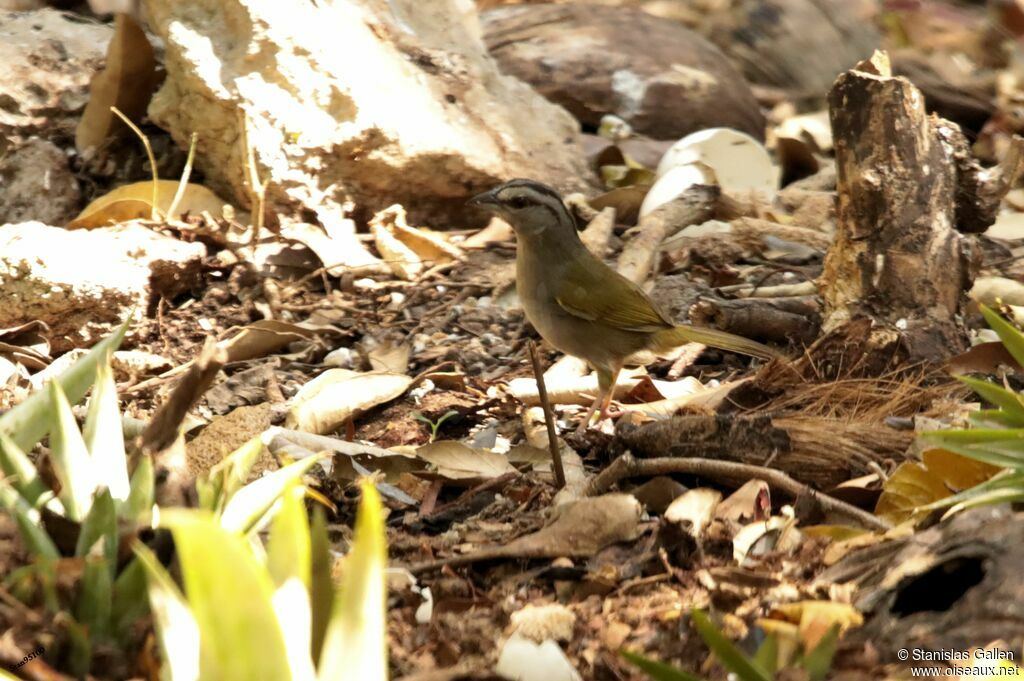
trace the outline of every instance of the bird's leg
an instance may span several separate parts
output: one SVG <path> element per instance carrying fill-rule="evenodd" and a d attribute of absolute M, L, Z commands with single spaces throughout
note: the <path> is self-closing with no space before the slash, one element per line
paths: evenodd
<path fill-rule="evenodd" d="M 586 413 L 585 417 L 578 428 L 576 433 L 582 433 L 588 428 L 594 413 L 600 411 L 599 421 L 611 417 L 608 409 L 614 392 L 614 388 L 621 367 L 596 367 L 599 391 L 594 401 Z"/>
<path fill-rule="evenodd" d="M 613 418 L 613 414 L 609 411 L 609 407 L 614 394 L 614 390 L 621 367 L 614 367 L 611 371 L 607 385 L 602 388 L 604 395 L 601 403 L 599 421 L 601 420 Z M 599 385 L 600 383 L 600 373 L 599 375 Z"/>

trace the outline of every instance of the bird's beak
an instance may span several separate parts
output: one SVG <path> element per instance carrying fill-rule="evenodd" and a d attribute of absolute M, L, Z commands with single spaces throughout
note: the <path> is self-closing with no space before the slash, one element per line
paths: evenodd
<path fill-rule="evenodd" d="M 489 210 L 493 210 L 500 204 L 496 197 L 493 189 L 475 196 L 468 201 L 466 205 Z"/>

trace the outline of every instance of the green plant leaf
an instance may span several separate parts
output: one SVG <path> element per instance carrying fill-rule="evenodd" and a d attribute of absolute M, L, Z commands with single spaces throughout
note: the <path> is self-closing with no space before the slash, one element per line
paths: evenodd
<path fill-rule="evenodd" d="M 252 530 L 262 518 L 280 498 L 284 491 L 321 460 L 324 456 L 313 456 L 296 461 L 249 484 L 239 490 L 229 498 L 221 516 L 221 525 L 226 529 L 237 532 L 246 533 Z"/>
<path fill-rule="evenodd" d="M 722 633 L 711 621 L 705 613 L 698 609 L 693 609 L 692 614 L 694 624 L 698 632 L 709 648 L 724 667 L 738 676 L 741 681 L 771 681 L 771 676 L 752 661 L 729 640 Z"/>
<path fill-rule="evenodd" d="M 752 661 L 756 665 L 765 671 L 770 676 L 774 676 L 777 670 L 779 651 L 779 644 L 777 636 L 769 633 L 756 652 Z"/>
<path fill-rule="evenodd" d="M 970 429 L 956 429 L 922 432 L 921 436 L 927 441 L 934 440 L 965 445 L 981 443 L 1006 442 L 1018 441 L 1024 447 L 1024 428 L 1001 429 L 993 428 L 972 428 Z"/>
<path fill-rule="evenodd" d="M 115 638 L 123 640 L 131 628 L 149 612 L 149 602 L 147 596 L 147 578 L 145 568 L 141 560 L 136 557 L 119 574 L 113 584 L 112 613 L 112 625 Z"/>
<path fill-rule="evenodd" d="M 168 508 L 162 512 L 160 524 L 172 530 L 179 558 L 189 606 L 199 628 L 201 644 L 200 678 L 221 681 L 285 681 L 293 678 L 281 626 L 308 626 L 308 623 L 290 622 L 279 624 L 272 602 L 274 591 L 269 574 L 257 559 L 245 538 L 221 527 L 210 512 Z M 256 650 L 259 654 L 246 654 Z"/>
<path fill-rule="evenodd" d="M 97 485 L 94 467 L 69 403 L 59 383 L 53 381 L 49 387 L 54 413 L 53 427 L 50 432 L 50 445 L 54 471 L 61 485 L 59 496 L 67 518 L 74 521 L 81 521 L 89 511 Z"/>
<path fill-rule="evenodd" d="M 810 677 L 811 681 L 823 681 L 831 670 L 833 658 L 836 651 L 840 633 L 840 627 L 839 623 L 834 623 L 822 637 L 813 650 L 805 654 L 802 665 Z"/>
<path fill-rule="evenodd" d="M 960 455 L 994 466 L 1001 468 L 1019 469 L 1024 467 L 1024 444 L 1010 443 L 1007 447 L 994 443 L 988 443 L 982 447 L 971 445 L 961 445 L 951 441 L 943 441 L 935 440 L 934 442 L 940 443 L 943 448 Z"/>
<path fill-rule="evenodd" d="M 1014 503 L 1024 500 L 1024 488 L 1017 488 L 1015 489 L 997 489 L 989 490 L 983 493 L 975 495 L 968 499 L 958 503 L 951 507 L 946 516 L 972 508 L 987 505 L 992 505 L 1006 503 Z"/>
<path fill-rule="evenodd" d="M 14 519 L 25 542 L 32 554 L 48 559 L 56 560 L 60 557 L 60 553 L 53 541 L 42 527 L 40 514 L 38 510 L 32 507 L 9 483 L 6 479 L 0 477 L 0 506 L 8 511 Z"/>
<path fill-rule="evenodd" d="M 147 590 L 162 654 L 164 669 L 164 678 L 168 681 L 194 681 L 199 678 L 200 666 L 200 633 L 198 624 L 182 594 L 170 576 L 151 551 L 139 541 L 133 547 L 138 563 L 144 567 L 147 579 Z"/>
<path fill-rule="evenodd" d="M 6 432 L 22 450 L 29 450 L 44 437 L 51 427 L 52 395 L 51 391 L 41 390 L 34 393 L 25 400 L 0 416 L 0 431 Z M 110 353 L 117 349 L 127 331 L 131 315 L 111 336 L 102 341 L 65 371 L 56 379 L 68 400 L 76 403 L 83 397 L 95 379 L 96 366 Z"/>
<path fill-rule="evenodd" d="M 304 504 L 305 490 L 303 486 L 293 483 L 282 494 L 280 508 L 275 515 L 271 526 L 268 547 L 268 569 L 276 587 L 280 587 L 289 579 L 297 579 L 309 591 L 311 582 L 311 540 L 309 523 Z"/>
<path fill-rule="evenodd" d="M 108 355 L 96 367 L 96 381 L 89 402 L 83 432 L 85 443 L 95 465 L 99 485 L 106 486 L 115 500 L 122 501 L 128 498 L 130 489 L 122 423 L 116 387 Z"/>
<path fill-rule="evenodd" d="M 95 553 L 94 546 L 97 542 L 102 542 L 101 554 L 110 561 L 112 567 L 117 558 L 118 538 L 118 532 L 114 502 L 108 489 L 102 489 L 95 497 L 91 508 L 81 525 L 75 551 L 75 556 L 84 557 L 91 553 Z"/>
<path fill-rule="evenodd" d="M 331 617 L 335 596 L 332 575 L 332 560 L 324 510 L 318 506 L 314 508 L 311 529 L 311 583 L 310 590 L 311 612 L 311 647 L 313 660 L 320 660 L 326 633 Z"/>
<path fill-rule="evenodd" d="M 39 497 L 49 489 L 38 473 L 36 468 L 27 455 L 5 432 L 0 431 L 0 470 L 7 477 L 9 482 L 25 500 L 30 506 L 34 506 Z"/>
<path fill-rule="evenodd" d="M 211 468 L 207 474 L 198 479 L 196 485 L 199 496 L 200 507 L 217 513 L 224 509 L 228 501 L 244 484 L 252 467 L 265 447 L 258 436 L 248 441 Z"/>
<path fill-rule="evenodd" d="M 94 555 L 86 559 L 81 581 L 79 586 L 75 614 L 76 620 L 86 627 L 92 644 L 108 638 L 111 632 L 112 614 L 112 573 L 113 565 L 101 555 Z"/>
<path fill-rule="evenodd" d="M 142 522 L 147 520 L 153 512 L 155 479 L 152 458 L 144 453 L 140 458 L 136 469 L 131 478 L 129 494 L 127 500 L 118 509 L 120 517 L 136 522 Z"/>
<path fill-rule="evenodd" d="M 999 314 L 982 303 L 979 309 L 991 328 L 997 333 L 1003 345 L 1020 366 L 1024 366 L 1024 335 Z"/>
<path fill-rule="evenodd" d="M 1009 415 L 1015 422 L 1024 423 L 1024 405 L 1017 394 L 991 382 L 966 376 L 958 376 L 957 379 L 975 391 L 985 400 L 997 406 Z"/>
<path fill-rule="evenodd" d="M 696 676 L 678 669 L 666 663 L 650 659 L 646 657 L 633 652 L 622 650 L 619 655 L 637 667 L 655 681 L 702 681 L 701 677 Z"/>
<path fill-rule="evenodd" d="M 340 591 L 336 597 L 332 614 L 323 645 L 317 677 L 322 681 L 350 678 L 362 681 L 386 681 L 388 672 L 385 621 L 385 580 L 386 546 L 382 507 L 379 494 L 371 481 L 363 481 L 361 487 L 362 493 L 352 546 L 346 558 Z"/>

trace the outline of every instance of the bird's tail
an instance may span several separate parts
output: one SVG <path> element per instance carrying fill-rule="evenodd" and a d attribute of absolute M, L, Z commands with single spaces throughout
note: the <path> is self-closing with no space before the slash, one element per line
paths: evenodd
<path fill-rule="evenodd" d="M 654 338 L 657 350 L 664 351 L 688 342 L 695 342 L 717 348 L 764 359 L 782 358 L 781 354 L 767 346 L 740 336 L 719 330 L 703 327 L 686 326 L 678 326 L 658 332 Z"/>

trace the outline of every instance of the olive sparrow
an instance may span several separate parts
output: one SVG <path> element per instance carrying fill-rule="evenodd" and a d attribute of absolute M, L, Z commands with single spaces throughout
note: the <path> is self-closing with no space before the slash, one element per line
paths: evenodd
<path fill-rule="evenodd" d="M 545 340 L 561 352 L 587 360 L 598 374 L 599 393 L 579 429 L 586 430 L 595 411 L 600 408 L 601 419 L 606 418 L 618 374 L 628 356 L 643 350 L 664 351 L 691 341 L 765 359 L 780 356 L 774 350 L 762 344 L 719 330 L 676 325 L 654 304 L 640 287 L 619 274 L 588 250 L 581 241 L 573 219 L 557 192 L 542 183 L 517 178 L 470 199 L 469 205 L 487 209 L 507 221 L 515 230 L 518 243 L 516 265 L 517 289 L 526 317 Z"/>

